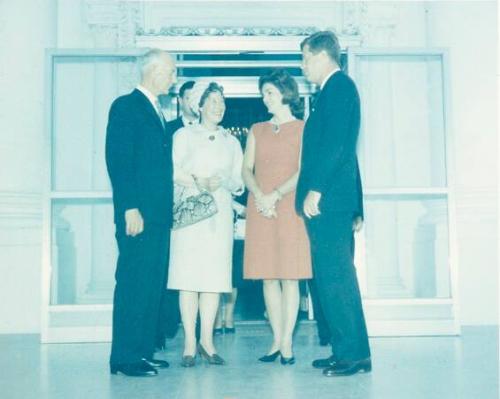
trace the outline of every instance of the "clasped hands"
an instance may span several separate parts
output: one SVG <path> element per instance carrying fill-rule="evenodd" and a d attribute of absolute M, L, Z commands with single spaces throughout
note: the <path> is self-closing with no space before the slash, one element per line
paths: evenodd
<path fill-rule="evenodd" d="M 280 198 L 279 194 L 275 190 L 268 194 L 261 194 L 255 196 L 255 200 L 257 211 L 262 215 L 267 218 L 277 218 L 276 205 Z"/>
<path fill-rule="evenodd" d="M 214 175 L 210 177 L 197 177 L 193 175 L 193 178 L 195 183 L 197 187 L 200 191 L 204 191 L 213 192 L 220 188 L 222 184 L 222 179 L 219 175 Z"/>

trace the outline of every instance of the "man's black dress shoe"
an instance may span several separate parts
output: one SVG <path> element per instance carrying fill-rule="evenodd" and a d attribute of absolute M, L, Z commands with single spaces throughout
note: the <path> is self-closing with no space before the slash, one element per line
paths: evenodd
<path fill-rule="evenodd" d="M 315 368 L 322 369 L 332 367 L 335 365 L 336 361 L 334 357 L 335 356 L 330 356 L 329 358 L 317 359 L 312 362 L 312 366 Z"/>
<path fill-rule="evenodd" d="M 372 359 L 368 358 L 357 361 L 337 361 L 334 366 L 324 369 L 323 372 L 324 375 L 329 377 L 340 376 L 348 376 L 353 375 L 359 372 L 370 372 L 372 368 L 371 360 Z"/>
<path fill-rule="evenodd" d="M 288 358 L 281 356 L 280 361 L 281 365 L 291 365 L 295 364 L 295 357 L 293 356 Z"/>
<path fill-rule="evenodd" d="M 127 376 L 140 377 L 148 377 L 155 376 L 159 373 L 157 370 L 145 361 L 135 363 L 127 364 L 122 364 L 110 365 L 110 370 L 111 374 L 115 375 L 119 373 L 123 374 Z"/>
<path fill-rule="evenodd" d="M 214 328 L 213 333 L 215 335 L 222 335 L 223 333 L 223 328 L 221 327 L 219 328 Z"/>
<path fill-rule="evenodd" d="M 271 354 L 262 356 L 258 359 L 259 361 L 267 363 L 274 362 L 280 355 L 281 354 L 279 350 L 277 350 L 277 351 Z"/>
<path fill-rule="evenodd" d="M 142 359 L 146 362 L 153 367 L 158 368 L 167 368 L 169 367 L 169 363 L 167 361 L 158 359 Z"/>
<path fill-rule="evenodd" d="M 320 346 L 328 346 L 330 343 L 330 339 L 326 338 L 320 338 L 319 341 Z"/>

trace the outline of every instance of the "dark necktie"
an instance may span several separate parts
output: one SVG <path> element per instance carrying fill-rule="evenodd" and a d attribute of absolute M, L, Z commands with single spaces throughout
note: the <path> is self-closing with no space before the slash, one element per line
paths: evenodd
<path fill-rule="evenodd" d="M 314 111 L 315 109 L 316 104 L 319 98 L 321 91 L 322 90 L 319 90 L 317 91 L 311 95 L 310 104 L 311 111 Z"/>

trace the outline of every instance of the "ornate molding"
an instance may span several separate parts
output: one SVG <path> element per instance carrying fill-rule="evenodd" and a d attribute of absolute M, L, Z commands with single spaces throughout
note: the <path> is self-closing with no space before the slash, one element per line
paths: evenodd
<path fill-rule="evenodd" d="M 136 38 L 136 47 L 154 47 L 173 52 L 208 51 L 269 51 L 273 52 L 284 51 L 299 51 L 302 39 L 324 28 L 310 26 L 306 27 L 289 26 L 265 27 L 259 27 L 223 26 L 219 27 L 187 26 L 171 26 L 162 28 L 158 31 L 152 30 L 145 32 L 139 29 Z M 338 38 L 343 49 L 361 44 L 361 38 L 358 34 L 345 35 L 341 33 Z"/>
<path fill-rule="evenodd" d="M 85 0 L 85 15 L 86 21 L 90 29 L 94 34 L 96 43 L 96 47 L 135 47 L 135 37 L 142 15 L 142 7 L 140 2 L 135 1 L 119 2 L 111 0 Z"/>
<path fill-rule="evenodd" d="M 361 6 L 359 2 L 348 2 L 343 4 L 342 17 L 342 29 L 341 34 L 345 35 L 358 36 L 360 33 L 360 26 Z"/>
<path fill-rule="evenodd" d="M 115 1 L 111 0 L 86 0 L 84 4 L 84 12 L 86 20 L 89 26 L 97 25 L 112 26 L 116 26 L 121 22 L 120 2 Z"/>
<path fill-rule="evenodd" d="M 167 36 L 171 37 L 184 36 L 307 36 L 320 30 L 315 27 L 280 26 L 266 27 L 261 27 L 223 26 L 219 27 L 199 26 L 166 26 L 157 31 L 153 29 L 146 32 L 140 27 L 136 33 L 139 36 Z"/>
<path fill-rule="evenodd" d="M 139 28 L 140 22 L 142 18 L 142 12 L 143 8 L 139 2 L 120 2 L 120 6 L 119 10 L 120 14 L 120 22 L 118 26 L 118 47 L 135 47 L 135 43 L 136 33 Z"/>
<path fill-rule="evenodd" d="M 369 2 L 365 1 L 359 3 L 358 18 L 357 24 L 359 32 L 362 37 L 362 41 L 368 45 L 388 45 L 393 36 L 399 20 L 399 10 L 400 4 Z"/>

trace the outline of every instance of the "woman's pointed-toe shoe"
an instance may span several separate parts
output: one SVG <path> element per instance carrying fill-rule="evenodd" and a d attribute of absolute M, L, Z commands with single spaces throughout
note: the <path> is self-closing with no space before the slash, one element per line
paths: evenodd
<path fill-rule="evenodd" d="M 209 364 L 214 365 L 223 365 L 225 364 L 225 360 L 217 354 L 215 353 L 211 355 L 208 354 L 208 353 L 200 343 L 198 346 L 198 350 L 201 356 L 207 360 Z"/>
<path fill-rule="evenodd" d="M 279 350 L 276 351 L 276 352 L 263 356 L 258 359 L 259 361 L 267 363 L 274 362 L 280 355 L 281 354 Z"/>
<path fill-rule="evenodd" d="M 181 366 L 187 368 L 195 366 L 195 356 L 188 355 L 184 355 L 186 356 L 183 356 L 181 362 Z"/>
<path fill-rule="evenodd" d="M 287 358 L 283 356 L 281 356 L 280 361 L 281 364 L 284 365 L 291 365 L 295 364 L 295 358 L 294 356 Z"/>

